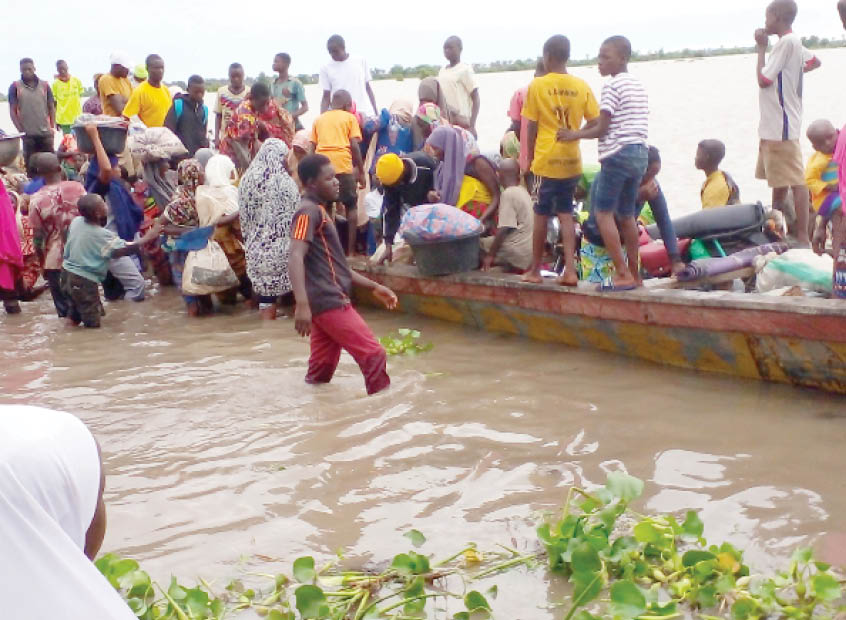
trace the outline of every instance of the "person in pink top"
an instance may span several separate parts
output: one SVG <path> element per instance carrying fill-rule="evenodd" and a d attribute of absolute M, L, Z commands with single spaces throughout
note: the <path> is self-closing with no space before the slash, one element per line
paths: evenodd
<path fill-rule="evenodd" d="M 511 99 L 507 115 L 512 122 L 509 131 L 514 131 L 517 137 L 520 141 L 520 154 L 519 161 L 520 169 L 526 181 L 526 186 L 531 190 L 533 185 L 532 180 L 533 176 L 529 168 L 528 153 L 528 119 L 521 115 L 523 107 L 528 91 L 528 85 L 516 90 Z M 542 60 L 539 60 L 535 70 L 534 77 L 540 77 L 546 74 L 546 70 Z"/>

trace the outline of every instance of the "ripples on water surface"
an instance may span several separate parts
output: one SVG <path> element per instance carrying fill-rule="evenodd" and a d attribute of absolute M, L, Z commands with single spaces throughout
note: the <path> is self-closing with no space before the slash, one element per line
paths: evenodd
<path fill-rule="evenodd" d="M 487 334 L 453 325 L 385 313 L 366 314 L 377 336 L 411 324 L 436 346 L 430 354 L 389 361 L 394 386 L 386 393 L 367 399 L 358 369 L 346 354 L 333 385 L 315 389 L 302 383 L 309 346 L 295 335 L 291 321 L 262 324 L 248 311 L 196 321 L 186 320 L 178 297 L 168 291 L 141 304 L 112 303 L 100 332 L 62 329 L 47 298 L 24 306 L 25 315 L 0 318 L 2 400 L 64 409 L 78 414 L 92 427 L 103 448 L 108 475 L 109 528 L 104 548 L 137 557 L 154 576 L 230 578 L 243 569 L 283 570 L 299 555 L 329 556 L 343 548 L 351 563 L 382 562 L 409 546 L 402 534 L 414 526 L 429 537 L 423 551 L 443 557 L 470 540 L 489 547 L 499 542 L 524 548 L 533 544 L 537 514 L 560 506 L 568 484 L 602 484 L 607 471 L 623 469 L 648 481 L 641 504 L 648 511 L 702 510 L 708 539 L 729 540 L 747 549 L 751 563 L 772 567 L 800 543 L 842 540 L 846 510 L 843 472 L 846 405 L 836 396 L 668 369 L 612 356 Z M 496 608 L 518 618 L 519 603 L 554 600 L 559 594 L 541 579 L 515 575 Z M 525 617 L 553 617 L 540 610 Z"/>

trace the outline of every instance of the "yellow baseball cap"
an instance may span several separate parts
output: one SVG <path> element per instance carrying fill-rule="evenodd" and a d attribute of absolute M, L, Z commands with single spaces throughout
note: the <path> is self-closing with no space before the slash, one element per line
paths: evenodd
<path fill-rule="evenodd" d="M 379 158 L 376 165 L 376 175 L 380 182 L 385 186 L 391 186 L 397 183 L 404 173 L 404 165 L 399 156 L 393 153 L 388 153 Z"/>

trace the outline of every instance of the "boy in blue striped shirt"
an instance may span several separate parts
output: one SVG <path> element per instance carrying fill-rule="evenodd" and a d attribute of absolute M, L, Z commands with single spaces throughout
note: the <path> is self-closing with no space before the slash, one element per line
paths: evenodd
<path fill-rule="evenodd" d="M 589 122 L 581 131 L 559 130 L 558 140 L 599 139 L 599 156 L 601 170 L 595 181 L 595 194 L 592 201 L 604 245 L 614 264 L 615 274 L 610 281 L 601 285 L 600 290 L 607 291 L 631 290 L 641 285 L 639 273 L 639 243 L 636 216 L 637 192 L 648 165 L 648 98 L 644 87 L 637 78 L 628 73 L 627 64 L 631 56 L 631 44 L 625 37 L 615 36 L 607 39 L 600 48 L 598 66 L 601 75 L 610 77 L 603 87 L 600 103 L 600 118 Z M 624 258 L 621 234 L 626 252 Z"/>

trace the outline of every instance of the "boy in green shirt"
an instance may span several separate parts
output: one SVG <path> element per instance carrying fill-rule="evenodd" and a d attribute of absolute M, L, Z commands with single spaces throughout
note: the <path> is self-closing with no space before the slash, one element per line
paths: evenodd
<path fill-rule="evenodd" d="M 272 69 L 279 74 L 271 86 L 272 94 L 277 103 L 291 114 L 294 120 L 296 132 L 304 128 L 299 117 L 308 112 L 308 106 L 303 85 L 298 79 L 289 76 L 289 71 L 291 60 L 290 54 L 280 53 L 275 56 Z"/>
<path fill-rule="evenodd" d="M 69 300 L 68 318 L 75 326 L 82 322 L 86 328 L 100 328 L 100 318 L 104 313 L 100 300 L 99 285 L 106 278 L 109 260 L 138 253 L 145 244 L 157 239 L 162 230 L 160 220 L 155 220 L 149 231 L 137 241 L 128 244 L 110 230 L 104 228 L 107 216 L 107 207 L 103 199 L 97 194 L 88 194 L 79 199 L 77 206 L 80 215 L 71 222 L 65 246 L 60 281 L 62 289 Z"/>

